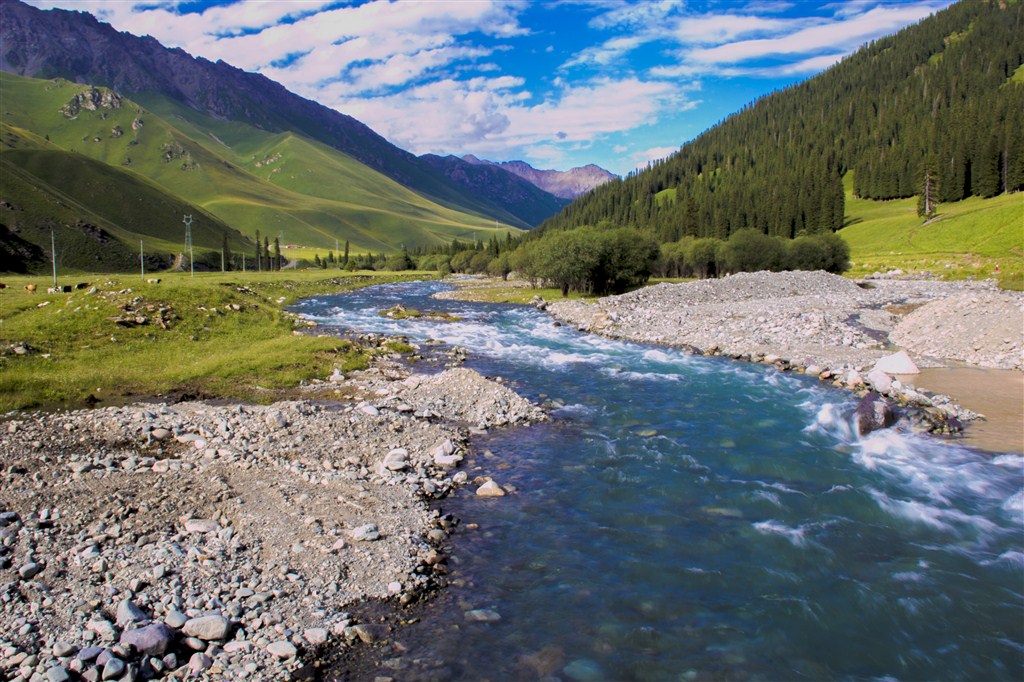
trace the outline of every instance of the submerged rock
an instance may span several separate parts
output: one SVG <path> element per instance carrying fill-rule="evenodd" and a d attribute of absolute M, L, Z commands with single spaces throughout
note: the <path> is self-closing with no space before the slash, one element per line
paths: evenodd
<path fill-rule="evenodd" d="M 480 486 L 476 491 L 476 495 L 480 497 L 498 497 L 505 496 L 506 494 L 505 490 L 495 482 L 491 480 Z"/>

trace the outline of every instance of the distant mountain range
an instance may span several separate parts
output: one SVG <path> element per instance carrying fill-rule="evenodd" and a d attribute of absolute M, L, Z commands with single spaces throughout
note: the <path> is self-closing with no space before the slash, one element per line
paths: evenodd
<path fill-rule="evenodd" d="M 4 130 L 10 140 L 0 150 L 18 148 L 21 154 L 6 157 L 7 166 L 19 166 L 27 183 L 60 194 L 61 188 L 26 176 L 26 158 L 38 152 L 84 155 L 121 173 L 139 174 L 174 201 L 209 213 L 239 240 L 255 237 L 255 230 L 322 249 L 348 239 L 359 249 L 387 250 L 460 238 L 470 239 L 513 229 L 530 229 L 568 203 L 511 172 L 450 157 L 416 156 L 395 146 L 356 119 L 296 95 L 263 76 L 166 48 L 153 38 L 121 33 L 84 12 L 40 10 L 15 0 L 4 0 L 0 12 L 0 70 L 17 76 L 4 76 Z M 118 218 L 115 202 L 99 207 L 80 206 L 83 221 L 101 220 L 111 234 L 134 234 L 135 229 Z M 81 107 L 69 116 L 58 112 L 78 97 L 118 98 L 124 102 L 116 109 Z M 61 203 L 35 198 L 38 220 L 46 221 L 44 206 Z M 65 212 L 47 218 L 65 225 L 74 216 Z M 19 206 L 17 197 L 0 195 L 0 200 Z M 83 172 L 88 163 L 65 164 Z"/>
<path fill-rule="evenodd" d="M 464 155 L 462 160 L 475 165 L 485 165 L 497 167 L 521 177 L 541 189 L 563 199 L 573 200 L 599 186 L 618 177 L 614 174 L 594 164 L 573 168 L 567 171 L 547 170 L 539 170 L 522 161 L 496 162 L 480 159 L 473 155 Z"/>

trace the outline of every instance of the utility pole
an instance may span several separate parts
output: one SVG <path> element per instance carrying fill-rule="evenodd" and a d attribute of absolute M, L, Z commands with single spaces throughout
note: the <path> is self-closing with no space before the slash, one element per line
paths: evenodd
<path fill-rule="evenodd" d="M 246 271 L 246 257 L 244 252 L 244 250 L 242 254 L 243 258 L 243 264 L 242 262 L 243 268 L 243 273 L 247 272 Z"/>
<path fill-rule="evenodd" d="M 143 281 L 145 281 L 144 258 L 144 249 L 143 240 L 140 239 L 140 276 Z"/>
<path fill-rule="evenodd" d="M 191 277 L 194 277 L 194 266 L 193 247 L 191 227 L 192 219 L 192 214 L 184 215 L 183 223 L 186 225 L 186 247 L 189 252 L 190 262 Z"/>
<path fill-rule="evenodd" d="M 53 285 L 55 289 L 57 286 L 56 257 L 55 244 L 55 234 L 53 229 L 51 227 L 51 253 L 52 257 L 53 277 Z"/>

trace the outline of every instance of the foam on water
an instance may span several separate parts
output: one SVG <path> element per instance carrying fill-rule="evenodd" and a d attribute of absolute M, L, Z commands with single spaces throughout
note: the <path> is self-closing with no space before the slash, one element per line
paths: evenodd
<path fill-rule="evenodd" d="M 807 544 L 806 533 L 807 527 L 803 526 L 792 528 L 774 520 L 752 523 L 755 530 L 761 533 L 779 535 L 784 537 L 797 547 L 805 547 Z"/>

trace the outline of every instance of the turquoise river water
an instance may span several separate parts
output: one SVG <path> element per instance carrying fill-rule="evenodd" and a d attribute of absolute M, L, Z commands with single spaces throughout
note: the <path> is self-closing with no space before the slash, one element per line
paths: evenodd
<path fill-rule="evenodd" d="M 414 341 L 437 339 L 470 350 L 469 366 L 488 376 L 501 376 L 527 398 L 549 396 L 564 404 L 547 424 L 496 431 L 474 438 L 474 467 L 517 492 L 501 499 L 476 499 L 469 487 L 441 507 L 480 527 L 455 534 L 451 586 L 418 624 L 398 636 L 407 651 L 380 673 L 399 679 L 719 680 L 1024 680 L 1024 470 L 1020 453 L 995 455 L 891 428 L 860 439 L 850 427 L 854 398 L 814 380 L 768 368 L 581 334 L 528 307 L 432 300 L 428 295 L 447 286 L 434 282 L 391 285 L 302 301 L 296 309 L 312 319 L 348 330 L 404 334 Z M 460 322 L 392 321 L 377 312 L 398 303 L 421 310 L 443 310 L 462 316 Z M 465 622 L 465 609 L 490 609 L 502 617 L 496 623 Z"/>

